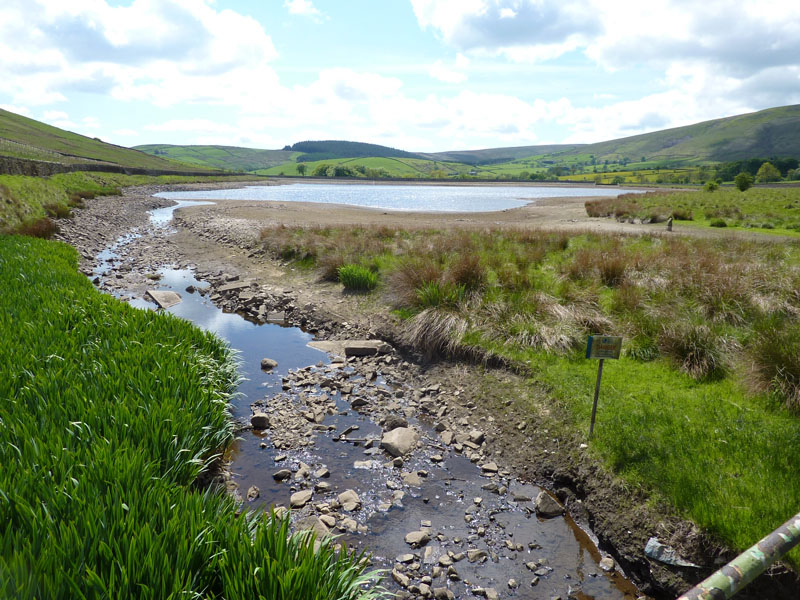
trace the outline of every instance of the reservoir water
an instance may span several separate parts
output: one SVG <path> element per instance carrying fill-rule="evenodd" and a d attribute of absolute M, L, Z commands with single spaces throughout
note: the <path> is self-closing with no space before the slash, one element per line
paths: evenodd
<path fill-rule="evenodd" d="M 538 199 L 558 197 L 569 198 L 593 196 L 615 197 L 624 193 L 638 193 L 633 190 L 614 187 L 561 187 L 497 185 L 412 185 L 299 183 L 283 185 L 251 186 L 234 189 L 191 191 L 161 192 L 155 196 L 175 200 L 241 200 L 330 203 L 397 211 L 462 212 L 489 212 L 521 207 Z"/>

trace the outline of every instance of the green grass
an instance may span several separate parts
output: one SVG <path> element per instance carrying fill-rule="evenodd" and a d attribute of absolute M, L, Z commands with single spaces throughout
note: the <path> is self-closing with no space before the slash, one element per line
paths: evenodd
<path fill-rule="evenodd" d="M 328 543 L 315 552 L 312 539 L 287 536 L 286 522 L 260 514 L 237 514 L 237 504 L 222 491 L 195 487 L 196 480 L 234 437 L 226 403 L 236 378 L 231 352 L 220 340 L 171 315 L 138 310 L 96 291 L 77 270 L 77 252 L 64 244 L 4 235 L 0 244 L 0 410 L 0 598 L 167 598 L 171 597 L 238 598 L 362 598 L 363 557 L 336 550 Z"/>
<path fill-rule="evenodd" d="M 76 172 L 41 178 L 16 175 L 0 175 L 0 233 L 16 232 L 20 227 L 33 224 L 47 216 L 68 215 L 69 208 L 80 204 L 82 199 L 103 195 L 118 195 L 122 187 L 150 184 L 160 184 L 221 181 L 237 181 L 244 178 L 198 176 L 163 176 L 129 175 L 93 172 Z"/>
<path fill-rule="evenodd" d="M 745 228 L 751 230 L 776 234 L 793 235 L 800 233 L 800 188 L 765 188 L 756 186 L 744 192 L 725 187 L 714 191 L 658 192 L 640 195 L 626 194 L 614 199 L 604 199 L 587 203 L 587 213 L 591 216 L 613 215 L 643 218 L 657 214 L 665 218 L 673 213 L 679 220 L 690 216 L 693 223 L 698 226 Z"/>
<path fill-rule="evenodd" d="M 800 244 L 726 239 L 699 239 L 662 235 L 631 236 L 512 230 L 406 230 L 346 228 L 269 228 L 262 233 L 266 248 L 286 258 L 285 250 L 322 270 L 329 256 L 343 257 L 345 262 L 369 265 L 379 273 L 388 300 L 406 320 L 407 337 L 430 355 L 452 353 L 501 356 L 521 365 L 569 409 L 574 427 L 586 427 L 597 365 L 581 358 L 589 334 L 616 334 L 625 337 L 624 358 L 609 364 L 603 387 L 601 415 L 594 446 L 599 455 L 622 476 L 646 488 L 735 548 L 744 549 L 795 513 L 800 492 L 800 407 L 796 344 L 771 332 L 775 330 L 794 332 L 800 328 Z M 792 564 L 800 565 L 797 551 Z"/>
<path fill-rule="evenodd" d="M 198 145 L 186 146 L 163 144 L 138 145 L 134 148 L 148 154 L 158 156 L 186 164 L 212 169 L 218 169 L 241 172 L 253 172 L 261 169 L 265 169 L 291 161 L 301 153 L 279 150 L 266 150 L 226 146 L 206 146 Z"/>
<path fill-rule="evenodd" d="M 375 289 L 378 283 L 378 277 L 376 273 L 367 268 L 360 265 L 350 264 L 342 265 L 338 270 L 338 278 L 346 290 L 359 291 L 369 291 Z"/>

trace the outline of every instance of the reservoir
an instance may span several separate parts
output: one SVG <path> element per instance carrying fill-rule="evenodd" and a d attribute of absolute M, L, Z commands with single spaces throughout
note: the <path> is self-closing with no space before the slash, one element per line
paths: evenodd
<path fill-rule="evenodd" d="M 284 185 L 250 186 L 234 189 L 194 191 L 161 192 L 155 196 L 175 200 L 232 200 L 329 203 L 395 211 L 432 212 L 491 212 L 521 207 L 542 198 L 569 198 L 593 196 L 615 197 L 625 193 L 637 193 L 639 191 L 615 187 L 522 186 L 518 185 L 430 185 L 351 183 L 346 184 L 310 183 L 297 183 Z"/>

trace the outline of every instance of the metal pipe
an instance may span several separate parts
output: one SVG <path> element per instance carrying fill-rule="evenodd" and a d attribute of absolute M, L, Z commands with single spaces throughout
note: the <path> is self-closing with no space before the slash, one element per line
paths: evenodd
<path fill-rule="evenodd" d="M 728 600 L 752 581 L 773 563 L 781 558 L 800 542 L 800 512 L 777 529 L 696 586 L 681 596 L 677 600 Z"/>

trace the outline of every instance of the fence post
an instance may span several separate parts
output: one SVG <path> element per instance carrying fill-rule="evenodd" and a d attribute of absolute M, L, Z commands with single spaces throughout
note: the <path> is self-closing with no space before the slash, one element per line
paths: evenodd
<path fill-rule="evenodd" d="M 783 556 L 800 542 L 800 512 L 777 529 L 696 586 L 681 596 L 677 600 L 727 600 L 751 582 L 772 564 Z"/>

